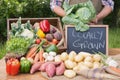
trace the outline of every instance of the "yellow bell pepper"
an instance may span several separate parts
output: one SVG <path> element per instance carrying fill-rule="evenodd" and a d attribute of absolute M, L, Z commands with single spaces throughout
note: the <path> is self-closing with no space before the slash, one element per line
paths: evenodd
<path fill-rule="evenodd" d="M 37 34 L 38 37 L 41 38 L 45 38 L 45 33 L 40 29 L 38 29 Z"/>

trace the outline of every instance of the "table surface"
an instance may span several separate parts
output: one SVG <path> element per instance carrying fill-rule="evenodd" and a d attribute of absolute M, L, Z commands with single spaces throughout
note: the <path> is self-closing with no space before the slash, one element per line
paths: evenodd
<path fill-rule="evenodd" d="M 44 77 L 40 72 L 37 72 L 33 74 L 19 74 L 15 76 L 11 76 L 7 75 L 5 70 L 6 70 L 4 58 L 0 60 L 0 80 L 48 80 L 48 79 L 45 75 Z M 109 55 L 115 55 L 120 54 L 120 48 L 114 48 L 116 49 L 112 48 L 110 49 L 109 50 Z M 51 79 L 51 80 L 55 80 L 53 79 Z M 59 78 L 59 76 L 57 77 Z M 88 80 L 87 78 L 86 80 Z M 61 79 L 61 80 L 62 80 L 63 79 Z M 68 78 L 68 80 L 69 80 L 69 79 Z M 49 80 L 50 80 L 50 79 L 49 79 Z M 60 80 L 60 79 L 59 79 L 59 80 Z"/>

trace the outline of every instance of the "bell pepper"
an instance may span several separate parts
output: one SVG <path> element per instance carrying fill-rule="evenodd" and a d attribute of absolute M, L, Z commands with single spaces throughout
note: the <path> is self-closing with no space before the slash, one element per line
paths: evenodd
<path fill-rule="evenodd" d="M 44 20 L 40 22 L 40 29 L 44 32 L 46 33 L 50 31 L 50 24 L 48 20 Z"/>
<path fill-rule="evenodd" d="M 37 36 L 40 38 L 44 38 L 45 36 L 45 34 L 40 28 L 37 32 Z"/>
<path fill-rule="evenodd" d="M 24 58 L 26 59 L 21 59 L 20 62 L 20 72 L 23 73 L 29 73 L 30 72 L 31 64 L 31 63 L 28 59 Z"/>
<path fill-rule="evenodd" d="M 49 52 L 53 51 L 54 52 L 58 52 L 58 47 L 54 44 L 52 44 L 48 46 L 45 50 L 45 51 L 49 53 Z"/>
<path fill-rule="evenodd" d="M 19 72 L 20 67 L 20 63 L 18 59 L 13 58 L 9 58 L 11 59 L 7 60 L 6 65 L 6 70 L 7 74 L 12 75 L 17 75 Z"/>

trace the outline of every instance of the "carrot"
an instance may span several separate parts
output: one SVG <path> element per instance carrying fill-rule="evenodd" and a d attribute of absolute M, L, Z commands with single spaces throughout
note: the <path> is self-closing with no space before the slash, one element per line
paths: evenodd
<path fill-rule="evenodd" d="M 30 57 L 30 58 L 34 58 L 37 52 L 37 51 L 33 53 Z"/>
<path fill-rule="evenodd" d="M 105 71 L 109 73 L 120 77 L 120 69 L 119 69 L 115 67 L 110 66 L 106 68 L 105 67 Z"/>
<path fill-rule="evenodd" d="M 40 62 L 44 62 L 44 58 L 43 55 L 44 51 L 41 47 L 39 53 L 38 51 L 39 55 L 39 58 Z"/>
<path fill-rule="evenodd" d="M 39 55 L 38 53 L 35 55 L 34 62 L 35 63 L 39 61 Z"/>
<path fill-rule="evenodd" d="M 116 72 L 120 74 L 120 69 L 116 68 L 117 67 L 110 66 L 111 69 Z"/>
<path fill-rule="evenodd" d="M 26 57 L 27 58 L 28 58 L 33 54 L 34 54 L 37 49 L 37 47 L 35 46 L 31 48 L 30 49 L 27 54 Z"/>

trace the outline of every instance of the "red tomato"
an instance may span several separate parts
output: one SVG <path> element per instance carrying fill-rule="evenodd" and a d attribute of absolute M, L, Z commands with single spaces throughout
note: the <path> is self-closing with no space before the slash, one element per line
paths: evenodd
<path fill-rule="evenodd" d="M 7 61 L 6 66 L 6 70 L 7 74 L 11 75 L 15 75 L 19 73 L 20 65 L 20 63 L 18 59 L 12 58 L 8 60 Z"/>
<path fill-rule="evenodd" d="M 36 39 L 35 43 L 38 44 L 40 44 L 41 40 L 40 39 Z"/>

